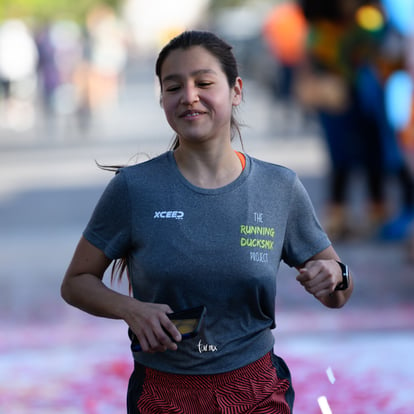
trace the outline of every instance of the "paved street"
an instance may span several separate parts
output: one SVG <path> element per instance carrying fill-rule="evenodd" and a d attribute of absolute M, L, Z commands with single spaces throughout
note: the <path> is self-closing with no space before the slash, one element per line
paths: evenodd
<path fill-rule="evenodd" d="M 140 79 L 122 90 L 119 105 L 95 117 L 88 133 L 81 135 L 72 119 L 57 123 L 52 131 L 49 124 L 40 122 L 34 130 L 18 134 L 0 128 L 0 414 L 35 414 L 62 413 L 123 414 L 126 383 L 131 366 L 125 327 L 121 322 L 90 317 L 64 304 L 59 295 L 59 285 L 80 234 L 99 196 L 111 174 L 97 169 L 95 161 L 105 164 L 131 163 L 156 155 L 166 149 L 172 136 L 158 104 L 152 79 L 146 72 Z M 352 301 L 342 310 L 324 309 L 296 283 L 294 270 L 282 266 L 278 283 L 276 352 L 285 358 L 291 368 L 297 393 L 296 414 L 321 413 L 316 399 L 322 395 L 326 397 L 334 414 L 412 414 L 414 378 L 414 267 L 407 262 L 403 244 L 371 240 L 355 240 L 335 245 L 343 261 L 349 263 L 354 274 L 356 286 Z M 291 167 L 299 173 L 321 218 L 324 212 L 325 181 L 329 163 L 315 124 L 305 131 L 293 118 L 288 133 L 277 125 L 285 117 L 262 91 L 253 84 L 247 87 L 244 106 L 238 116 L 251 127 L 243 129 L 245 151 L 252 155 Z M 355 208 L 361 208 L 362 196 L 356 185 Z"/>

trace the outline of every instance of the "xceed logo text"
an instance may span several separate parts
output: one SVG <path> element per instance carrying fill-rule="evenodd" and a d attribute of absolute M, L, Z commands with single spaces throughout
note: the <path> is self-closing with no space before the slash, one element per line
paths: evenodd
<path fill-rule="evenodd" d="M 156 211 L 155 210 L 153 219 L 171 219 L 182 220 L 184 217 L 184 212 L 182 211 Z"/>

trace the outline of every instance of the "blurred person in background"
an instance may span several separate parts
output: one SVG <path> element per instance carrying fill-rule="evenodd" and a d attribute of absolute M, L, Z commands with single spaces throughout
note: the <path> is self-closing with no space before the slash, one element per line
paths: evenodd
<path fill-rule="evenodd" d="M 76 76 L 83 61 L 83 52 L 85 41 L 81 27 L 78 23 L 69 19 L 60 19 L 43 24 L 37 31 L 36 42 L 39 54 L 38 74 L 40 94 L 45 116 L 46 126 L 51 128 L 46 132 L 49 139 L 58 137 L 59 130 L 55 128 L 62 123 L 62 132 L 68 131 L 67 124 L 75 121 L 83 132 L 85 124 L 82 109 L 82 96 L 79 90 Z"/>
<path fill-rule="evenodd" d="M 264 41 L 269 51 L 275 62 L 275 70 L 272 87 L 275 99 L 281 102 L 279 110 L 283 113 L 279 122 L 284 124 L 284 129 L 287 133 L 292 129 L 295 119 L 292 119 L 295 114 L 299 114 L 301 108 L 298 106 L 293 93 L 293 87 L 296 69 L 304 58 L 307 32 L 307 23 L 302 11 L 295 1 L 288 0 L 277 4 L 267 15 L 262 28 Z M 272 115 L 272 120 L 274 123 L 274 118 Z"/>
<path fill-rule="evenodd" d="M 400 132 L 403 145 L 406 151 L 410 165 L 412 174 L 414 174 L 414 90 L 411 90 L 412 96 L 410 112 L 408 121 L 404 128 Z M 414 84 L 414 21 L 411 21 L 410 31 L 406 34 L 407 56 L 407 68 L 413 84 Z M 412 221 L 409 235 L 407 249 L 407 256 L 410 263 L 414 264 L 414 223 Z"/>
<path fill-rule="evenodd" d="M 385 87 L 386 108 L 387 116 L 395 132 L 404 157 L 402 167 L 395 169 L 401 182 L 406 184 L 401 189 L 403 201 L 400 205 L 395 206 L 392 219 L 382 229 L 382 238 L 386 240 L 414 240 L 414 113 L 414 52 L 413 48 L 414 24 L 414 3 L 403 0 L 381 0 L 387 19 L 390 30 L 383 49 L 385 59 L 389 61 L 398 56 L 402 56 L 403 64 L 386 78 Z M 414 243 L 408 243 L 410 257 L 414 260 Z"/>
<path fill-rule="evenodd" d="M 353 282 L 318 221 L 308 195 L 294 171 L 255 159 L 233 148 L 232 139 L 241 133 L 233 112 L 242 102 L 243 84 L 231 46 L 210 32 L 191 31 L 183 33 L 170 41 L 161 51 L 156 62 L 156 72 L 160 85 L 162 106 L 169 124 L 177 134 L 170 150 L 144 163 L 120 168 L 105 190 L 80 240 L 62 283 L 61 294 L 68 303 L 94 315 L 124 320 L 142 348 L 132 353 L 135 363 L 128 390 L 128 413 L 180 412 L 201 414 L 214 412 L 253 413 L 291 413 L 294 395 L 288 368 L 282 359 L 274 354 L 276 276 L 282 260 L 298 270 L 297 282 L 326 307 L 340 308 L 348 301 L 353 289 Z M 171 312 L 206 305 L 207 313 L 198 335 L 184 340 L 168 316 Z M 119 277 L 127 270 L 132 297 L 115 291 L 102 282 L 105 272 L 113 261 Z"/>
<path fill-rule="evenodd" d="M 307 55 L 296 84 L 296 92 L 301 102 L 316 111 L 327 142 L 332 168 L 326 224 L 327 232 L 334 238 L 342 238 L 354 235 L 380 235 L 384 238 L 394 238 L 393 230 L 385 226 L 389 215 L 385 184 L 389 174 L 396 175 L 403 195 L 402 205 L 410 209 L 413 205 L 412 180 L 394 130 L 387 117 L 384 99 L 384 84 L 388 76 L 404 63 L 401 55 L 386 55 L 383 48 L 385 40 L 390 33 L 380 6 L 377 1 L 361 0 L 300 0 L 300 4 L 309 24 Z M 350 215 L 348 191 L 355 171 L 364 171 L 368 189 L 368 202 L 366 219 L 356 222 Z"/>
<path fill-rule="evenodd" d="M 52 114 L 56 114 L 75 111 L 77 102 L 76 93 L 74 85 L 74 75 L 82 59 L 83 49 L 83 40 L 81 27 L 75 22 L 71 20 L 58 20 L 44 26 L 37 32 L 36 41 L 40 56 L 38 68 L 41 87 L 42 85 L 42 94 L 47 112 Z M 72 93 L 71 103 L 69 100 L 64 100 L 64 89 L 70 89 Z"/>
<path fill-rule="evenodd" d="M 34 102 L 36 94 L 36 67 L 38 59 L 38 55 L 32 32 L 23 21 L 15 19 L 11 19 L 5 21 L 0 24 L 0 86 L 3 88 L 0 91 L 0 102 L 1 108 L 0 115 L 1 127 L 5 127 L 13 130 L 24 130 L 32 127 L 35 119 Z"/>
<path fill-rule="evenodd" d="M 122 75 L 126 65 L 128 56 L 127 43 L 125 28 L 121 20 L 116 14 L 113 9 L 106 5 L 99 5 L 92 8 L 88 14 L 87 19 L 87 42 L 88 47 L 86 55 L 84 95 L 85 103 L 88 107 L 91 113 L 98 113 L 111 108 L 118 103 L 119 91 Z"/>
<path fill-rule="evenodd" d="M 44 109 L 46 113 L 53 115 L 55 111 L 54 106 L 54 94 L 60 83 L 60 75 L 58 65 L 57 46 L 52 37 L 52 28 L 51 24 L 43 24 L 37 31 L 35 39 L 39 55 L 39 60 L 37 69 L 38 73 L 39 86 L 40 94 Z"/>
<path fill-rule="evenodd" d="M 113 9 L 106 5 L 99 4 L 91 8 L 86 17 L 86 26 L 82 27 L 73 20 L 57 20 L 45 25 L 39 29 L 36 38 L 40 58 L 38 70 L 42 96 L 49 124 L 53 123 L 54 118 L 60 117 L 67 120 L 76 120 L 81 132 L 87 132 L 93 117 L 114 108 L 118 103 L 119 89 L 128 54 L 125 30 L 122 22 Z"/>

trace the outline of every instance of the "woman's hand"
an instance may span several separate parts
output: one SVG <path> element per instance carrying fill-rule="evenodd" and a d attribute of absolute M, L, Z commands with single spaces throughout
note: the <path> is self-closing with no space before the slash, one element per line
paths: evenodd
<path fill-rule="evenodd" d="M 296 278 L 306 290 L 307 291 L 318 299 L 320 299 L 333 293 L 336 287 L 342 280 L 342 275 L 341 270 L 337 262 L 331 259 L 332 260 L 311 260 L 306 262 L 305 266 L 299 269 L 299 274 Z"/>
<path fill-rule="evenodd" d="M 176 327 L 166 314 L 173 312 L 167 304 L 162 304 L 142 302 L 132 298 L 129 308 L 128 315 L 125 320 L 135 334 L 139 342 L 143 352 L 163 352 L 167 350 L 177 350 L 177 342 L 180 342 L 182 338 L 180 333 Z"/>
<path fill-rule="evenodd" d="M 334 308 L 339 308 L 345 305 L 352 293 L 353 289 L 353 281 L 350 276 L 348 289 L 339 291 L 335 290 L 338 284 L 342 282 L 342 270 L 338 263 L 339 257 L 331 245 L 329 247 L 316 255 L 302 265 L 297 268 L 299 273 L 296 279 L 305 289 L 327 307 Z"/>

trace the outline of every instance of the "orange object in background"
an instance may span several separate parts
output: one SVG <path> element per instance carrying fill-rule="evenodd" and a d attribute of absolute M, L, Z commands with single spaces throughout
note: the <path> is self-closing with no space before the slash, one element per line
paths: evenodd
<path fill-rule="evenodd" d="M 271 51 L 275 57 L 283 63 L 289 65 L 294 65 L 300 62 L 304 56 L 307 33 L 307 23 L 303 14 L 299 6 L 292 2 L 287 2 L 278 5 L 271 11 L 264 24 L 263 33 L 265 39 Z"/>

